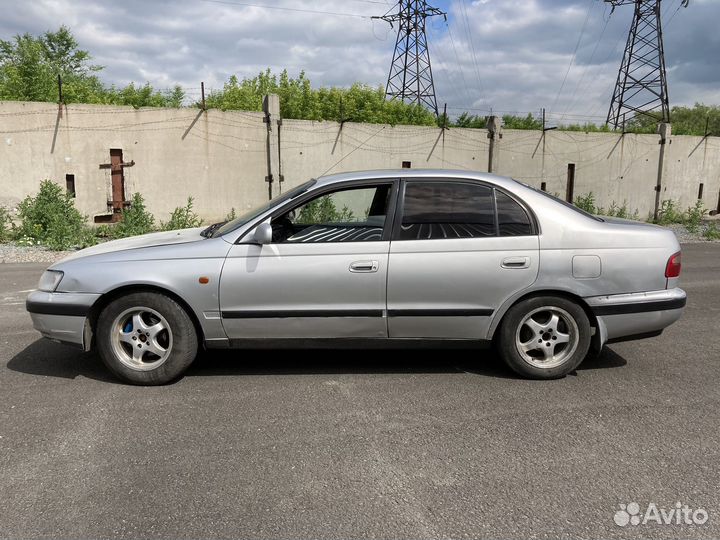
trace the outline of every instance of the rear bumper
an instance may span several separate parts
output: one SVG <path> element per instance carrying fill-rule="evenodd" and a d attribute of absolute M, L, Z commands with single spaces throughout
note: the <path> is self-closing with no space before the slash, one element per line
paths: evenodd
<path fill-rule="evenodd" d="M 675 288 L 666 290 L 637 293 L 592 297 L 585 299 L 588 305 L 595 315 L 598 321 L 598 337 L 601 345 L 611 341 L 621 341 L 633 339 L 640 339 L 656 335 L 679 319 L 683 313 L 686 302 L 686 293 L 681 289 Z"/>
<path fill-rule="evenodd" d="M 101 296 L 97 294 L 77 293 L 52 293 L 41 291 L 32 291 L 26 301 L 26 308 L 32 319 L 34 328 L 40 332 L 44 337 L 57 341 L 72 344 L 88 350 L 90 346 L 91 332 L 87 317 L 93 304 Z"/>

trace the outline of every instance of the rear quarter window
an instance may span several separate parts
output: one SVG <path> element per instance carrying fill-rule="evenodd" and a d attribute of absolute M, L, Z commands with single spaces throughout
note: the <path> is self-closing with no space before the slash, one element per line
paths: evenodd
<path fill-rule="evenodd" d="M 498 220 L 498 231 L 500 236 L 518 236 L 533 235 L 532 223 L 528 214 L 522 206 L 509 196 L 499 190 L 495 190 Z"/>

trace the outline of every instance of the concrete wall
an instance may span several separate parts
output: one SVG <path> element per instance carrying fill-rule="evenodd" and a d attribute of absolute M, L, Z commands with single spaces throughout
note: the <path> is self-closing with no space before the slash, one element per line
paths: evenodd
<path fill-rule="evenodd" d="M 325 174 L 347 171 L 370 169 L 401 168 L 405 160 L 414 168 L 443 168 L 487 171 L 488 141 L 484 130 L 451 129 L 443 131 L 438 128 L 417 126 L 394 126 L 345 122 L 342 126 L 335 122 L 316 122 L 297 120 L 283 120 L 281 131 L 281 166 L 287 188 L 303 182 L 310 178 Z"/>
<path fill-rule="evenodd" d="M 486 130 L 365 124 L 284 120 L 270 132 L 263 113 L 188 109 L 141 109 L 84 105 L 65 106 L 59 116 L 57 105 L 42 103 L 0 102 L 0 205 L 13 206 L 25 196 L 36 192 L 40 181 L 48 177 L 64 185 L 65 174 L 75 174 L 78 208 L 90 217 L 107 213 L 111 192 L 110 171 L 99 166 L 110 162 L 110 148 L 122 149 L 125 162 L 135 161 L 134 166 L 125 168 L 126 197 L 140 191 L 158 220 L 166 220 L 174 207 L 183 205 L 188 196 L 194 196 L 197 212 L 208 220 L 221 219 L 233 206 L 239 213 L 268 199 L 270 188 L 275 195 L 317 175 L 341 171 L 401 167 L 405 160 L 414 168 L 429 167 L 488 171 L 490 140 Z M 549 192 L 565 196 L 568 164 L 575 163 L 575 196 L 594 192 L 598 204 L 607 208 L 613 201 L 645 217 L 653 210 L 661 144 L 659 135 L 642 135 L 551 131 L 545 132 L 506 130 L 494 142 L 494 171 L 540 187 L 544 181 Z M 695 204 L 700 183 L 704 183 L 703 198 L 706 208 L 717 209 L 720 189 L 720 141 L 716 138 L 672 136 L 665 146 L 662 199 L 677 199 L 683 208 Z M 279 137 L 280 160 L 268 160 L 268 137 Z M 265 180 L 271 173 L 274 180 L 272 187 Z"/>
<path fill-rule="evenodd" d="M 99 166 L 110 162 L 110 148 L 122 149 L 124 162 L 136 162 L 133 166 L 124 168 L 127 197 L 134 192 L 142 192 L 149 209 L 159 220 L 166 220 L 174 207 L 183 205 L 189 195 L 194 196 L 197 210 L 207 218 L 223 217 L 233 205 L 239 211 L 267 198 L 266 174 L 265 131 L 262 113 L 209 111 L 200 115 L 198 109 L 141 109 L 84 105 L 63 107 L 61 118 L 56 105 L 45 103 L 0 102 L 0 203 L 11 207 L 28 194 L 35 193 L 41 180 L 48 178 L 65 185 L 65 174 L 75 174 L 76 206 L 90 217 L 108 212 L 107 202 L 111 197 L 110 171 Z"/>

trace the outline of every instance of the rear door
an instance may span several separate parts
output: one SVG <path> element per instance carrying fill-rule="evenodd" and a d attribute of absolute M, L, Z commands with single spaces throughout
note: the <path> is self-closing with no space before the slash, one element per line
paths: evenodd
<path fill-rule="evenodd" d="M 439 338 L 480 339 L 485 337 L 493 314 L 508 296 L 531 285 L 537 277 L 539 260 L 539 243 L 535 225 L 526 209 L 510 195 L 492 186 L 468 180 L 420 179 L 404 181 L 390 249 L 387 300 L 389 338 Z"/>

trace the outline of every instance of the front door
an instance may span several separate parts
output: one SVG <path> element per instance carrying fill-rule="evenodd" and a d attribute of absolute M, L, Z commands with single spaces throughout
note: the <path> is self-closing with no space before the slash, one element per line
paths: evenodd
<path fill-rule="evenodd" d="M 223 269 L 220 286 L 220 301 L 223 324 L 229 338 L 387 338 L 385 314 L 391 211 L 395 207 L 396 181 L 377 181 L 355 183 L 323 192 L 301 201 L 294 207 L 272 218 L 273 242 L 265 245 L 237 244 L 230 251 Z"/>
<path fill-rule="evenodd" d="M 539 252 L 538 236 L 529 215 L 520 204 L 507 194 L 490 186 L 472 182 L 441 180 L 413 180 L 405 182 L 403 199 L 390 251 L 387 301 L 389 338 L 437 338 L 484 339 L 493 314 L 510 295 L 531 285 L 538 274 Z"/>

